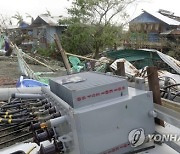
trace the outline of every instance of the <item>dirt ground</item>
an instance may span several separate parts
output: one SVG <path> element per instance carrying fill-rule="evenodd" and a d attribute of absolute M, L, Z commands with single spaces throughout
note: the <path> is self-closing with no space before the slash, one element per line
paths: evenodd
<path fill-rule="evenodd" d="M 21 75 L 21 73 L 18 65 L 17 58 L 18 57 L 8 57 L 0 56 L 0 87 L 15 87 L 16 85 L 16 83 Z M 51 60 L 51 62 L 47 62 L 51 67 L 57 70 L 57 72 L 54 72 L 56 73 L 50 76 L 54 77 L 61 76 L 66 74 L 65 69 L 62 67 L 61 66 L 59 62 L 53 62 L 53 64 Z M 30 68 L 35 72 L 52 72 L 49 69 L 41 65 L 33 64 L 29 64 Z"/>

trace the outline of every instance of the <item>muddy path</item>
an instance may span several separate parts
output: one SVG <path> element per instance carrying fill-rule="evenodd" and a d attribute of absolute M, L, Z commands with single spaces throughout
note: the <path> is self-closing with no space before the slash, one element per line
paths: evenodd
<path fill-rule="evenodd" d="M 8 57 L 0 56 L 0 88 L 7 87 L 15 87 L 16 85 L 16 83 L 21 75 L 21 70 L 20 72 L 19 66 L 17 61 L 17 57 Z M 55 61 L 52 62 L 52 60 L 47 62 L 51 67 L 57 70 L 54 74 L 50 75 L 50 77 L 55 77 L 65 75 L 66 73 L 65 69 L 60 64 L 57 60 L 57 62 Z M 29 64 L 30 68 L 35 72 L 50 72 L 52 71 L 42 65 L 32 64 L 33 63 Z"/>

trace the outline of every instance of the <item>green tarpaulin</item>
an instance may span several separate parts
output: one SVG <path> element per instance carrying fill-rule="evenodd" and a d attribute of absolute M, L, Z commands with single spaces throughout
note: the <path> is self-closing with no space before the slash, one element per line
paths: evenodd
<path fill-rule="evenodd" d="M 155 61 L 159 61 L 162 59 L 156 54 L 158 53 L 151 51 L 153 52 L 142 50 L 125 49 L 124 50 L 110 51 L 106 52 L 106 56 L 109 58 L 113 59 L 114 60 L 123 58 L 130 62 L 134 65 L 136 66 L 136 68 L 140 69 L 146 66 L 153 66 Z"/>

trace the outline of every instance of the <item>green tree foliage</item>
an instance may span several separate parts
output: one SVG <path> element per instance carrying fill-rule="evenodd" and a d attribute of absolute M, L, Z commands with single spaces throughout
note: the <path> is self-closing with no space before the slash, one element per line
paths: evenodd
<path fill-rule="evenodd" d="M 125 9 L 128 5 L 134 2 L 136 0 L 74 0 L 72 8 L 68 9 L 69 15 L 70 15 L 70 19 L 60 21 L 61 24 L 67 24 L 68 28 L 67 29 L 63 35 L 62 39 L 62 43 L 65 50 L 80 54 L 92 52 L 94 53 L 94 57 L 97 57 L 99 52 L 104 49 L 108 47 L 112 47 L 115 44 L 117 44 L 119 37 L 122 33 L 122 25 L 121 23 L 118 27 L 117 25 L 117 17 L 121 17 L 126 18 L 127 16 Z M 119 24 L 121 22 L 119 21 L 118 21 Z"/>
<path fill-rule="evenodd" d="M 37 48 L 37 53 L 43 56 L 48 57 L 56 58 L 58 53 L 56 51 L 56 47 L 55 43 L 50 44 L 47 48 L 40 48 L 42 47 Z"/>
<path fill-rule="evenodd" d="M 78 23 L 71 24 L 65 32 L 63 36 L 62 37 L 62 44 L 65 49 L 65 50 L 70 51 L 73 53 L 80 54 L 86 54 L 93 51 L 93 38 L 92 34 L 93 28 L 90 26 L 83 24 L 76 22 Z"/>
<path fill-rule="evenodd" d="M 177 37 L 176 39 L 174 36 L 174 39 L 167 39 L 165 42 L 166 44 L 169 48 L 168 56 L 169 55 L 173 57 L 178 60 L 180 60 L 180 38 Z"/>

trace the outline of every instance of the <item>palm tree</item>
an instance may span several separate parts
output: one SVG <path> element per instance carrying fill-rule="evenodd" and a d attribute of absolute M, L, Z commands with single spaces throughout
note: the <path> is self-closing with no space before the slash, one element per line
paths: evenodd
<path fill-rule="evenodd" d="M 34 19 L 30 14 L 26 13 L 26 18 L 31 18 L 31 24 L 34 20 Z"/>
<path fill-rule="evenodd" d="M 11 17 L 15 19 L 18 21 L 17 24 L 18 25 L 22 23 L 23 21 L 23 19 L 22 14 L 21 16 L 19 12 L 18 12 L 13 16 Z"/>
<path fill-rule="evenodd" d="M 46 14 L 49 16 L 51 16 L 51 12 L 50 11 L 46 9 Z"/>

